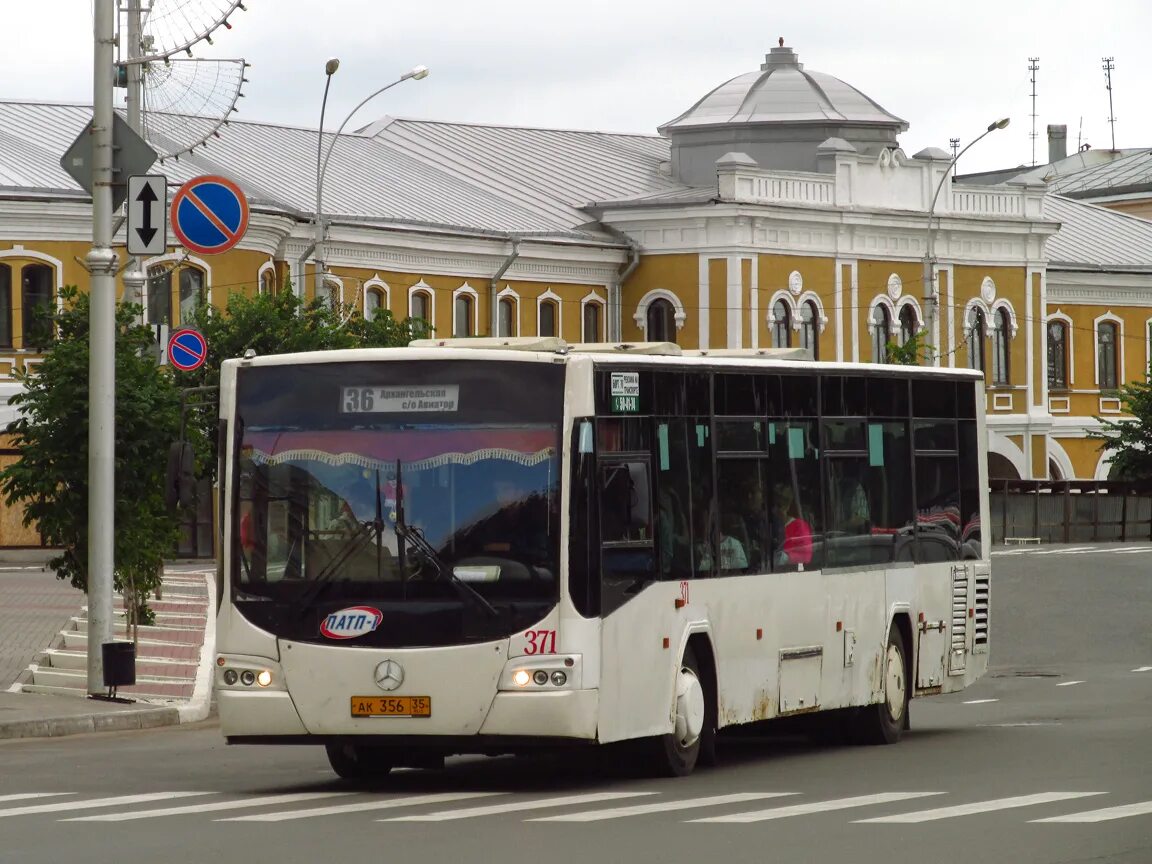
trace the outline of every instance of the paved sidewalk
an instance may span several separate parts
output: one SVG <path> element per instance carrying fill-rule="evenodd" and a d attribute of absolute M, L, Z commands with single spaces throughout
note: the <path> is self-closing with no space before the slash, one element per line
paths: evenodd
<path fill-rule="evenodd" d="M 141 628 L 136 663 L 136 686 L 120 688 L 118 695 L 138 700 L 128 704 L 86 698 L 87 619 L 85 595 L 59 579 L 40 560 L 0 561 L 0 739 L 54 736 L 101 731 L 132 730 L 204 719 L 209 714 L 215 611 L 210 562 L 180 562 L 165 566 L 163 601 L 151 600 L 159 627 Z M 129 638 L 121 623 L 114 630 L 116 640 Z M 122 608 L 118 596 L 114 606 Z"/>

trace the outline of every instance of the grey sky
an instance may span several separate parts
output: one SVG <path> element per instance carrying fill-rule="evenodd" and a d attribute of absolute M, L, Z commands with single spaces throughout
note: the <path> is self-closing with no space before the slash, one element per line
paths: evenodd
<path fill-rule="evenodd" d="M 538 0 L 383 2 L 379 0 L 246 0 L 247 11 L 233 17 L 234 28 L 195 50 L 198 57 L 243 57 L 252 64 L 239 117 L 311 127 L 318 125 L 325 58 L 338 55 L 343 63 L 332 83 L 327 126 L 333 130 L 361 98 L 417 63 L 431 67 L 430 77 L 397 86 L 361 110 L 350 129 L 386 114 L 445 120 L 651 133 L 724 80 L 757 68 L 780 35 L 807 67 L 842 78 L 912 125 L 900 140 L 909 155 L 929 145 L 947 149 L 950 136 L 968 142 L 997 117 L 1011 116 L 1012 126 L 981 141 L 960 164 L 962 173 L 1032 162 L 1029 56 L 1039 56 L 1036 158 L 1046 162 L 1045 125 L 1067 123 L 1071 151 L 1079 139 L 1101 150 L 1111 145 L 1102 57 L 1114 56 L 1113 95 L 1117 147 L 1152 147 L 1152 54 L 1146 44 L 1152 29 L 1152 1 L 1112 0 L 1095 4 L 1057 0 L 961 0 L 947 4 L 904 0 L 838 0 L 790 4 L 743 0 L 691 4 L 632 0 L 590 0 L 561 4 Z M 0 61 L 0 96 L 91 102 L 91 0 L 3 1 L 8 42 Z M 183 0 L 194 9 L 202 0 Z"/>

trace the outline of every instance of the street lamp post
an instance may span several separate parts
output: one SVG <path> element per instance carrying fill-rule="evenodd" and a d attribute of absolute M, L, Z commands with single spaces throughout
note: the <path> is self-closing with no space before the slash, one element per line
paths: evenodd
<path fill-rule="evenodd" d="M 330 58 L 325 65 L 326 82 L 321 110 L 320 123 L 318 135 L 315 204 L 315 233 L 314 250 L 315 272 L 315 296 L 321 296 L 324 286 L 324 275 L 323 246 L 325 231 L 323 215 L 323 184 L 329 160 L 336 142 L 344 128 L 352 118 L 366 103 L 387 90 L 409 79 L 421 80 L 429 74 L 428 67 L 419 64 L 395 80 L 375 91 L 365 98 L 351 111 L 340 125 L 325 151 L 323 144 L 324 120 L 329 89 L 332 77 L 341 64 L 338 58 Z"/>
<path fill-rule="evenodd" d="M 1011 118 L 1003 118 L 988 125 L 987 129 L 968 144 L 954 156 L 936 186 L 929 210 L 926 252 L 923 262 L 923 295 L 925 310 L 925 342 L 929 363 L 936 364 L 938 354 L 935 335 L 937 321 L 938 299 L 935 286 L 935 258 L 934 245 L 936 228 L 933 219 L 936 205 L 944 184 L 958 161 L 972 146 L 993 131 L 1006 128 L 1009 124 Z"/>

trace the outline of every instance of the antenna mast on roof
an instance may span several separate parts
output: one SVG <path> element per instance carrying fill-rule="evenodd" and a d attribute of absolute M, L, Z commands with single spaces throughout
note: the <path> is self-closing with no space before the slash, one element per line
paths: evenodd
<path fill-rule="evenodd" d="M 1036 150 L 1037 128 L 1036 123 L 1037 119 L 1036 104 L 1037 93 L 1036 88 L 1036 73 L 1038 69 L 1038 65 L 1039 57 L 1030 57 L 1028 67 L 1031 74 L 1030 80 L 1032 87 L 1031 93 L 1032 107 L 1031 117 L 1032 121 L 1030 136 L 1032 143 L 1032 154 L 1031 165 L 1036 166 Z"/>
<path fill-rule="evenodd" d="M 1109 106 L 1109 114 L 1108 121 L 1111 127 L 1111 149 L 1116 150 L 1115 139 L 1115 119 L 1113 108 L 1111 74 L 1114 68 L 1113 57 L 1102 58 L 1103 64 L 1103 68 L 1106 78 L 1106 88 L 1108 92 Z"/>

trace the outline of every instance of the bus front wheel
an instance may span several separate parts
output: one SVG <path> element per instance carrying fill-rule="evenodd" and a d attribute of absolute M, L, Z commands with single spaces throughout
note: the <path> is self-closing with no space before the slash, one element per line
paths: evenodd
<path fill-rule="evenodd" d="M 672 731 L 651 741 L 652 767 L 658 773 L 667 776 L 685 776 L 692 773 L 704 750 L 707 754 L 714 745 L 715 731 L 710 711 L 706 708 L 710 696 L 697 658 L 690 645 L 685 651 L 676 679 L 674 725 Z"/>
<path fill-rule="evenodd" d="M 382 778 L 390 772 L 393 766 L 392 756 L 383 748 L 336 741 L 325 744 L 328 759 L 333 770 L 340 778 L 347 780 L 368 780 Z"/>
<path fill-rule="evenodd" d="M 859 710 L 856 726 L 856 739 L 862 744 L 893 744 L 899 741 L 906 726 L 910 699 L 910 684 L 908 677 L 907 651 L 902 633 L 894 622 L 890 631 L 883 666 L 883 700 Z"/>

